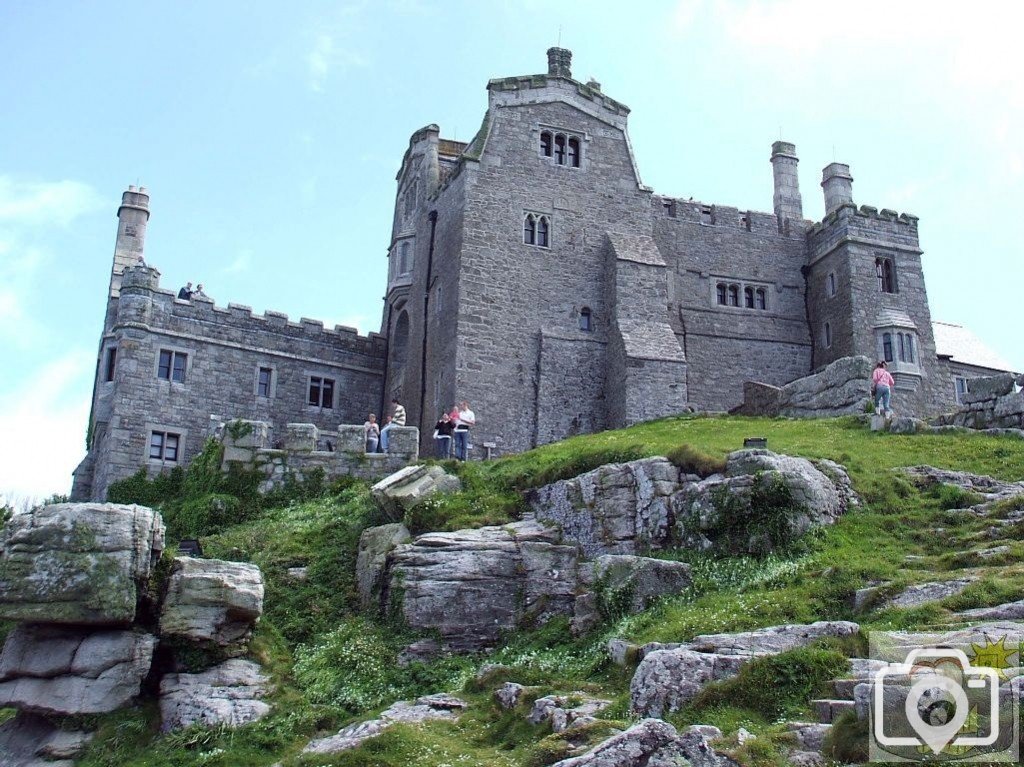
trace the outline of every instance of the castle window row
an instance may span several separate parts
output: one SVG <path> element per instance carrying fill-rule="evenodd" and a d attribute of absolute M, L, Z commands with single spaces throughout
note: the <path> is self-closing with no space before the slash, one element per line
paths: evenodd
<path fill-rule="evenodd" d="M 159 352 L 157 371 L 157 378 L 171 382 L 182 383 L 185 381 L 188 357 L 186 352 L 163 349 Z"/>
<path fill-rule="evenodd" d="M 332 409 L 334 406 L 334 399 L 335 381 L 329 378 L 318 376 L 310 376 L 309 382 L 308 399 L 308 405 L 325 409 Z"/>
<path fill-rule="evenodd" d="M 887 362 L 893 362 L 897 361 L 916 365 L 916 342 L 913 334 L 900 332 L 895 333 L 887 332 L 882 335 L 883 359 Z"/>
<path fill-rule="evenodd" d="M 550 217 L 546 215 L 528 212 L 524 215 L 523 232 L 523 240 L 524 244 L 547 248 L 550 247 L 551 229 Z"/>
<path fill-rule="evenodd" d="M 736 283 L 719 282 L 716 286 L 716 304 L 722 306 L 761 310 L 768 310 L 767 290 L 763 287 L 747 286 Z"/>
<path fill-rule="evenodd" d="M 542 156 L 550 159 L 557 165 L 579 168 L 581 164 L 581 155 L 582 143 L 579 136 L 566 133 L 545 130 L 540 132 L 540 151 Z"/>

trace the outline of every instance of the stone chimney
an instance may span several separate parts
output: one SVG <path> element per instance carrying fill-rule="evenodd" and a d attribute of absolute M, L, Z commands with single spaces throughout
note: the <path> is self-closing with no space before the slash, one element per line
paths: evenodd
<path fill-rule="evenodd" d="M 853 178 L 850 174 L 850 168 L 846 164 L 834 162 L 824 168 L 822 174 L 823 179 L 821 185 L 823 189 L 826 213 L 830 213 L 847 203 L 853 204 L 852 187 Z"/>
<path fill-rule="evenodd" d="M 774 190 L 773 200 L 775 213 L 781 230 L 786 219 L 797 220 L 802 219 L 802 198 L 799 190 L 798 169 L 798 159 L 793 142 L 777 141 L 772 144 L 771 162 L 773 166 Z"/>
<path fill-rule="evenodd" d="M 136 265 L 143 255 L 148 221 L 150 216 L 149 203 L 150 197 L 145 187 L 130 185 L 124 193 L 117 213 L 118 225 L 110 283 L 109 297 L 117 297 L 120 292 L 121 280 L 125 269 Z"/>
<path fill-rule="evenodd" d="M 570 50 L 558 47 L 553 47 L 548 49 L 547 53 L 548 61 L 548 75 L 554 77 L 559 77 L 572 78 L 571 65 L 572 53 Z"/>

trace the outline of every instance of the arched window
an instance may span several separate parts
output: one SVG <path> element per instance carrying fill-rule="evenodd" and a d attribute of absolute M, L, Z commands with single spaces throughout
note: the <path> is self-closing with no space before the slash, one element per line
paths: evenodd
<path fill-rule="evenodd" d="M 556 134 L 554 138 L 554 158 L 556 163 L 560 165 L 565 165 L 566 147 L 566 138 L 564 134 Z"/>
<path fill-rule="evenodd" d="M 723 306 L 727 304 L 726 290 L 726 285 L 723 283 L 717 283 L 716 290 L 717 304 Z"/>
<path fill-rule="evenodd" d="M 825 348 L 831 348 L 832 344 L 832 333 L 831 326 L 829 322 L 824 322 L 824 328 L 823 339 Z"/>
<path fill-rule="evenodd" d="M 546 157 L 552 157 L 552 133 L 549 131 L 543 131 L 540 135 L 540 143 L 542 155 Z"/>
<path fill-rule="evenodd" d="M 549 247 L 549 224 L 547 216 L 541 216 L 537 219 L 536 234 L 536 244 L 541 247 Z"/>
<path fill-rule="evenodd" d="M 887 332 L 883 334 L 883 359 L 887 362 L 894 362 L 892 334 Z"/>
<path fill-rule="evenodd" d="M 578 138 L 574 137 L 570 137 L 567 142 L 568 148 L 568 164 L 573 167 L 580 167 L 580 143 Z"/>
<path fill-rule="evenodd" d="M 897 291 L 894 265 L 891 258 L 878 257 L 876 260 L 876 276 L 878 280 L 880 291 L 886 293 L 896 293 Z"/>
<path fill-rule="evenodd" d="M 745 308 L 754 308 L 754 289 L 748 286 L 744 288 L 744 304 Z"/>
<path fill-rule="evenodd" d="M 579 313 L 579 329 L 583 331 L 589 332 L 593 330 L 593 322 L 591 308 L 584 306 Z"/>
<path fill-rule="evenodd" d="M 728 286 L 728 306 L 739 307 L 739 288 L 736 284 Z"/>
<path fill-rule="evenodd" d="M 767 296 L 765 288 L 758 288 L 756 291 L 756 308 L 760 310 L 767 310 Z"/>
<path fill-rule="evenodd" d="M 536 244 L 536 220 L 533 214 L 526 214 L 524 221 L 524 230 L 523 239 L 524 243 L 532 245 Z"/>

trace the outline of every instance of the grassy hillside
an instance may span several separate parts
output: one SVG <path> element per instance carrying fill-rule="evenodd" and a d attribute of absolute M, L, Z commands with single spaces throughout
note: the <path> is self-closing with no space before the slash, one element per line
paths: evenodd
<path fill-rule="evenodd" d="M 774 451 L 844 463 L 866 503 L 831 527 L 812 533 L 794 547 L 765 558 L 740 557 L 713 559 L 680 550 L 657 555 L 692 562 L 694 588 L 639 615 L 609 619 L 590 636 L 573 641 L 563 620 L 514 636 L 491 655 L 448 659 L 398 669 L 396 653 L 415 637 L 393 620 L 358 614 L 354 577 L 355 549 L 361 529 L 382 522 L 363 485 L 294 488 L 268 505 L 231 486 L 192 481 L 199 495 L 189 497 L 187 478 L 171 489 L 165 511 L 172 531 L 202 532 L 207 556 L 256 562 L 267 578 L 266 608 L 252 653 L 272 670 L 277 686 L 274 714 L 239 731 L 199 730 L 160 736 L 155 709 L 149 706 L 99 719 L 100 735 L 82 764 L 163 767 L 194 765 L 360 765 L 380 767 L 438 767 L 442 765 L 548 765 L 566 755 L 566 737 L 526 723 L 527 707 L 506 713 L 492 700 L 493 689 L 507 679 L 532 686 L 529 699 L 553 692 L 586 692 L 616 701 L 603 720 L 571 735 L 596 743 L 628 720 L 628 688 L 632 670 L 610 665 L 602 648 L 610 636 L 635 641 L 684 641 L 697 634 L 824 619 L 854 619 L 866 630 L 939 624 L 954 610 L 1018 599 L 1024 586 L 1024 528 L 1007 526 L 1000 540 L 979 537 L 989 521 L 946 512 L 966 500 L 949 488 L 921 492 L 892 469 L 922 463 L 1010 479 L 1024 479 L 1024 442 L 1007 438 L 957 434 L 900 436 L 872 433 L 854 419 L 811 421 L 689 417 L 657 421 L 624 430 L 577 438 L 485 464 L 457 465 L 465 491 L 427 506 L 405 521 L 415 532 L 502 523 L 523 513 L 525 490 L 616 460 L 673 453 L 680 460 L 716 461 L 742 446 L 743 437 L 764 436 Z M 746 764 L 776 764 L 781 720 L 808 715 L 808 702 L 848 655 L 863 651 L 863 638 L 793 652 L 749 667 L 738 679 L 710 687 L 687 710 L 669 717 L 675 724 L 714 723 L 730 734 L 741 726 L 763 736 L 736 754 Z M 396 700 L 439 691 L 456 692 L 472 704 L 459 723 L 435 723 L 416 728 L 396 726 L 354 751 L 301 762 L 296 754 L 310 738 L 373 715 Z M 855 615 L 848 600 L 866 581 L 892 581 L 892 589 L 967 571 L 979 581 L 947 602 L 915 610 L 871 610 Z M 1010 545 L 1009 553 L 985 562 L 957 552 L 1001 544 Z M 483 663 L 500 664 L 482 679 L 475 675 Z M 307 567 L 305 580 L 288 570 Z"/>

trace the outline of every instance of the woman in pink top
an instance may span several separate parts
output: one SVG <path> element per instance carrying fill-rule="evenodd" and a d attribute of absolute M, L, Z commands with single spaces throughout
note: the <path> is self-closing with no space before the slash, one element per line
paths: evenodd
<path fill-rule="evenodd" d="M 892 416 L 891 403 L 892 388 L 895 383 L 893 378 L 887 369 L 885 360 L 878 362 L 878 363 L 872 374 L 872 381 L 874 392 L 876 414 Z"/>

